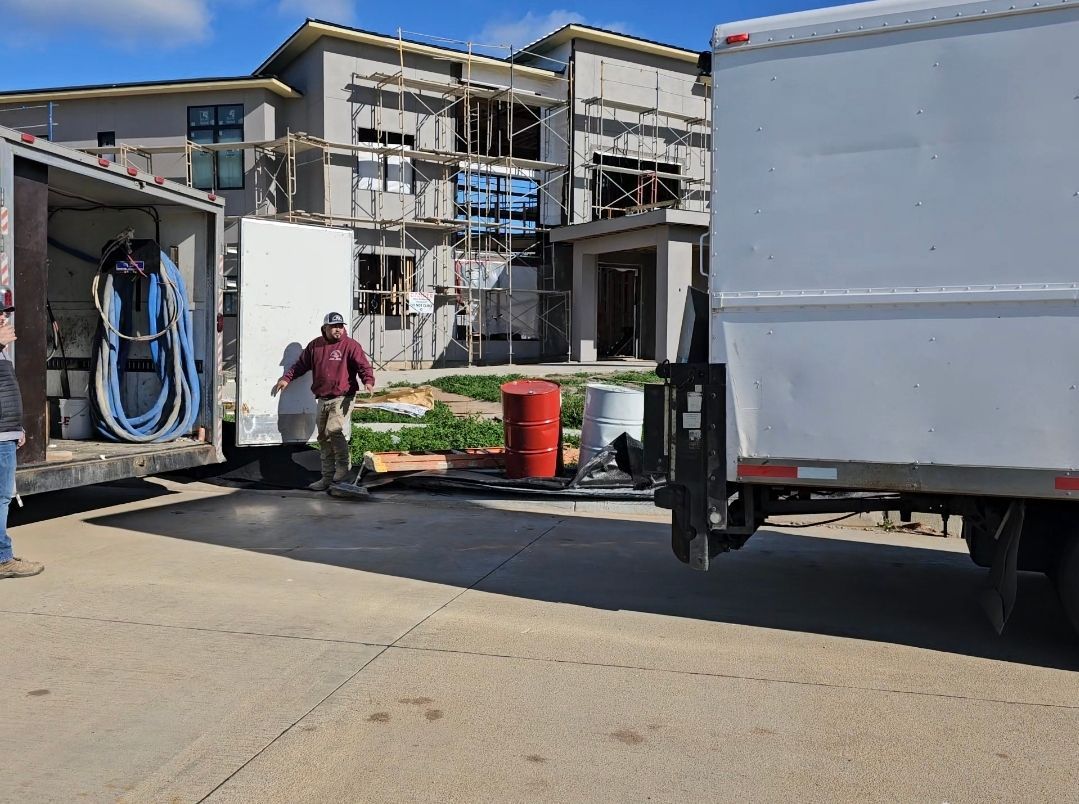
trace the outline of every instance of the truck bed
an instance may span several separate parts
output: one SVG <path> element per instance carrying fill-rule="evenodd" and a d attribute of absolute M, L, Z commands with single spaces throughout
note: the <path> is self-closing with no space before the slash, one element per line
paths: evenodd
<path fill-rule="evenodd" d="M 216 463 L 218 459 L 213 445 L 185 438 L 165 444 L 131 444 L 53 439 L 49 442 L 49 453 L 72 452 L 72 458 L 61 461 L 50 460 L 46 462 L 19 466 L 16 477 L 17 490 L 21 496 L 134 477 L 141 477 Z"/>

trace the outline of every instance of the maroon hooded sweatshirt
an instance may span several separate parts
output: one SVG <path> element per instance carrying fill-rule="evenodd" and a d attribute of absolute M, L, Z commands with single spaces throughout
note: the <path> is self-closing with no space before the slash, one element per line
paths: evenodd
<path fill-rule="evenodd" d="M 371 365 L 361 345 L 346 334 L 337 342 L 330 342 L 321 336 L 309 343 L 298 359 L 281 378 L 289 382 L 308 372 L 312 371 L 312 391 L 317 398 L 323 399 L 355 394 L 359 391 L 358 374 L 365 385 L 374 384 L 375 378 Z"/>

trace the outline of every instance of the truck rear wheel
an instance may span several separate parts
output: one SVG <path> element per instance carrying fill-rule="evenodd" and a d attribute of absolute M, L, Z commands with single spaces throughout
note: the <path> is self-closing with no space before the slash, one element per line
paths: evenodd
<path fill-rule="evenodd" d="M 1066 540 L 1079 537 L 1079 524 L 1076 520 L 1074 504 L 1038 503 L 1027 503 L 1018 556 L 1018 569 L 1025 571 L 1048 572 L 1056 565 L 1058 553 Z M 997 550 L 996 533 L 1006 508 L 998 505 L 983 505 L 980 516 L 964 516 L 962 534 L 972 559 L 979 567 L 991 567 Z"/>
<path fill-rule="evenodd" d="M 1066 541 L 1058 556 L 1050 576 L 1056 588 L 1063 608 L 1073 628 L 1079 635 L 1079 535 L 1072 535 Z"/>

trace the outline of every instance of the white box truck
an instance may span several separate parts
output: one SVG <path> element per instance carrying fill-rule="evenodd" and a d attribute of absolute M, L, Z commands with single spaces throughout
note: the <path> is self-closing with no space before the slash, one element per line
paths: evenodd
<path fill-rule="evenodd" d="M 21 496 L 220 463 L 224 457 L 222 336 L 224 325 L 225 204 L 215 194 L 182 186 L 102 155 L 93 157 L 28 134 L 0 127 L 0 307 L 12 307 L 17 341 L 8 348 L 22 391 L 26 445 L 19 450 L 16 489 Z M 309 376 L 273 398 L 269 390 L 303 345 L 318 334 L 322 316 L 332 309 L 350 315 L 353 299 L 354 247 L 351 231 L 245 218 L 235 220 L 239 302 L 237 339 L 239 343 L 236 446 L 310 442 L 316 431 L 316 403 L 309 390 Z M 182 350 L 167 352 L 168 333 L 181 331 Z M 176 266 L 171 286 L 183 287 L 183 300 L 171 292 L 167 263 Z M 116 429 L 132 437 L 109 437 Z M 173 353 L 183 365 L 169 364 Z"/>
<path fill-rule="evenodd" d="M 740 547 L 772 515 L 886 510 L 960 515 L 973 559 L 991 569 L 986 608 L 1000 630 L 1014 605 L 1016 569 L 1045 571 L 1055 578 L 1069 616 L 1079 626 L 1079 174 L 1079 1 L 992 0 L 973 3 L 884 0 L 719 26 L 712 41 L 713 124 L 709 295 L 707 302 L 707 352 L 660 368 L 667 384 L 650 390 L 646 451 L 653 468 L 669 476 L 658 503 L 673 509 L 675 554 L 700 570 L 721 552 Z"/>

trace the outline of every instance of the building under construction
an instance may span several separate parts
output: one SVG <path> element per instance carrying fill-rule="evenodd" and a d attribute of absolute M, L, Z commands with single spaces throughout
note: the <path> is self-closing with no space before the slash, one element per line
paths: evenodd
<path fill-rule="evenodd" d="M 248 77 L 0 93 L 0 122 L 224 196 L 229 216 L 257 216 L 355 231 L 354 332 L 381 368 L 623 357 L 662 359 L 673 356 L 688 287 L 703 282 L 702 238 L 707 229 L 711 81 L 695 52 L 579 25 L 569 25 L 518 51 L 409 33 L 382 35 L 310 19 Z"/>

